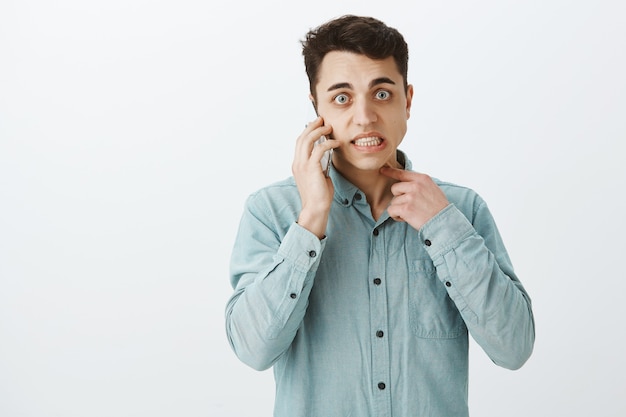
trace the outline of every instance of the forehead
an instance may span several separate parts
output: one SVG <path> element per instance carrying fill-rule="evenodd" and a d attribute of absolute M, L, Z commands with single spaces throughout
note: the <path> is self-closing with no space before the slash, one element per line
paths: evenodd
<path fill-rule="evenodd" d="M 381 60 L 375 60 L 361 54 L 343 51 L 333 51 L 326 54 L 322 62 L 318 75 L 318 84 L 316 86 L 318 93 L 323 93 L 331 86 L 340 83 L 347 83 L 351 85 L 356 89 L 361 88 L 367 88 L 372 80 L 385 77 L 394 81 L 397 85 L 401 86 L 403 82 L 402 76 L 398 70 L 394 60 L 391 56 Z"/>

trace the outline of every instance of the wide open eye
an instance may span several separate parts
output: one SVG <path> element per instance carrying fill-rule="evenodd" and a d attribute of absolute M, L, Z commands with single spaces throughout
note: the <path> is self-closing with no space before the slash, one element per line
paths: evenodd
<path fill-rule="evenodd" d="M 346 94 L 339 94 L 333 98 L 333 101 L 337 104 L 345 104 L 348 102 L 349 98 Z"/>
<path fill-rule="evenodd" d="M 378 90 L 375 94 L 376 99 L 381 100 L 387 100 L 391 97 L 391 93 L 389 91 L 385 90 Z"/>

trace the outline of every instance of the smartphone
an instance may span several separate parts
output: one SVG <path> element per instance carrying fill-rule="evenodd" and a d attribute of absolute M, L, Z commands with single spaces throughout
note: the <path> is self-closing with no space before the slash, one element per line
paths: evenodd
<path fill-rule="evenodd" d="M 333 149 L 324 152 L 320 162 L 321 162 L 322 170 L 327 178 L 330 172 L 330 168 L 332 161 L 332 157 Z M 329 139 L 332 139 L 332 137 L 327 138 L 326 136 L 321 136 L 316 142 L 316 144 L 320 144 Z M 311 102 L 315 111 L 316 116 L 320 117 L 314 104 L 312 100 Z"/>
<path fill-rule="evenodd" d="M 323 171 L 325 176 L 328 177 L 330 172 L 330 168 L 332 161 L 332 155 L 333 149 L 324 152 L 320 162 L 321 162 L 322 170 Z M 316 142 L 316 144 L 320 144 L 327 140 L 326 136 L 321 136 Z"/>

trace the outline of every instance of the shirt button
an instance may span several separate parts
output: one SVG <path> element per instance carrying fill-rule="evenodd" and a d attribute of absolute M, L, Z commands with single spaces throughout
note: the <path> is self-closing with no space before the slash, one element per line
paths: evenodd
<path fill-rule="evenodd" d="M 343 199 L 342 203 L 343 205 L 347 205 L 349 204 L 349 200 L 347 199 Z"/>
<path fill-rule="evenodd" d="M 432 242 L 428 239 L 427 238 L 424 242 L 425 245 L 427 246 L 431 246 Z"/>
<path fill-rule="evenodd" d="M 378 387 L 380 390 L 384 390 L 386 387 L 385 383 L 381 382 L 378 383 Z"/>
<path fill-rule="evenodd" d="M 293 293 L 291 293 L 290 296 L 291 299 L 295 299 L 297 298 L 297 294 Z"/>
<path fill-rule="evenodd" d="M 380 285 L 382 281 L 381 280 L 380 278 L 375 278 L 373 281 L 375 285 Z"/>
<path fill-rule="evenodd" d="M 378 229 L 374 229 L 373 232 L 374 236 L 378 236 L 379 234 L 379 233 Z"/>
<path fill-rule="evenodd" d="M 446 281 L 445 284 L 447 287 L 451 287 L 452 284 L 448 281 Z"/>
<path fill-rule="evenodd" d="M 384 332 L 380 330 L 376 332 L 376 336 L 380 338 L 382 338 L 384 336 Z"/>
<path fill-rule="evenodd" d="M 312 250 L 310 251 L 309 251 L 308 255 L 312 258 L 316 256 L 316 251 Z"/>
<path fill-rule="evenodd" d="M 359 201 L 363 198 L 362 197 L 360 193 L 356 193 L 358 194 L 354 194 L 356 195 L 354 196 L 355 200 Z"/>

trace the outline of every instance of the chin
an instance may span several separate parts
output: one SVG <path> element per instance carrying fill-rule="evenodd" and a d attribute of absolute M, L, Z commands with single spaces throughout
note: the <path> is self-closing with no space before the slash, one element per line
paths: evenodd
<path fill-rule="evenodd" d="M 364 171 L 374 171 L 378 172 L 386 163 L 377 163 L 375 164 L 364 164 L 360 167 L 358 168 Z"/>
<path fill-rule="evenodd" d="M 362 160 L 360 161 L 356 161 L 347 165 L 351 166 L 353 170 L 354 169 L 362 171 L 377 171 L 385 165 L 387 164 L 387 161 L 377 160 Z"/>
<path fill-rule="evenodd" d="M 383 166 L 391 164 L 393 165 L 394 161 L 380 155 L 376 155 L 372 154 L 368 156 L 360 155 L 355 158 L 346 159 L 342 158 L 338 158 L 336 153 L 333 162 L 339 171 L 347 170 L 354 171 L 352 170 L 361 171 L 379 171 Z"/>

